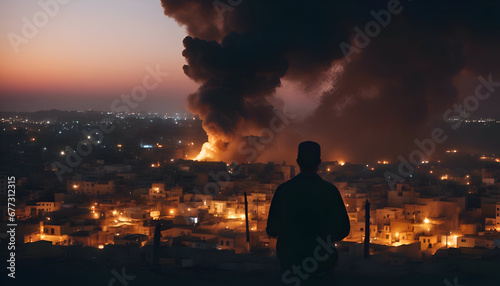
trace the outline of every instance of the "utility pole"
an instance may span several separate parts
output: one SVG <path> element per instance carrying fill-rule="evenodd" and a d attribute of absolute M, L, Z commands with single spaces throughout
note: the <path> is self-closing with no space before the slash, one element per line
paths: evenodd
<path fill-rule="evenodd" d="M 246 248 L 247 252 L 250 252 L 250 236 L 249 229 L 248 212 L 248 207 L 247 194 L 248 193 L 244 192 L 245 211 L 246 229 Z"/>
<path fill-rule="evenodd" d="M 161 222 L 160 220 L 156 220 L 155 231 L 154 235 L 153 254 L 153 265 L 154 267 L 158 267 L 159 263 L 160 253 L 160 249 L 161 229 Z"/>
<path fill-rule="evenodd" d="M 368 198 L 365 203 L 365 231 L 364 250 L 364 258 L 369 258 L 369 253 L 370 233 L 370 204 L 368 200 Z"/>

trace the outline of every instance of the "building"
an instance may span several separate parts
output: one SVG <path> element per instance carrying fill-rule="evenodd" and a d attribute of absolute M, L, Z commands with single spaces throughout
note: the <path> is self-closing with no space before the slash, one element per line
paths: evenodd
<path fill-rule="evenodd" d="M 69 223 L 56 223 L 46 222 L 40 221 L 40 228 L 41 232 L 40 239 L 41 240 L 51 241 L 53 245 L 66 245 L 68 242 L 68 235 L 70 231 L 70 227 Z"/>
<path fill-rule="evenodd" d="M 415 189 L 408 184 L 404 184 L 398 183 L 397 186 L 396 190 L 390 191 L 388 193 L 388 206 L 393 207 L 403 207 L 404 204 L 413 204 L 417 202 L 417 198 L 421 195 L 417 192 L 415 192 Z"/>
<path fill-rule="evenodd" d="M 111 180 L 106 182 L 90 181 L 84 181 L 68 180 L 67 185 L 67 193 L 85 194 L 91 196 L 95 196 L 106 195 L 115 193 L 116 189 L 115 183 Z"/>
<path fill-rule="evenodd" d="M 61 206 L 60 202 L 38 202 L 34 205 L 27 205 L 24 210 L 24 212 L 19 213 L 19 216 L 31 217 L 33 218 L 34 217 L 46 215 L 55 211 L 56 211 L 60 210 L 60 206 Z"/>
<path fill-rule="evenodd" d="M 154 183 L 150 189 L 149 190 L 148 197 L 150 200 L 161 199 L 166 199 L 165 184 L 161 183 Z"/>
<path fill-rule="evenodd" d="M 187 227 L 172 227 L 168 229 L 164 230 L 161 231 L 161 236 L 167 238 L 171 238 L 185 236 L 190 236 L 192 232 L 193 227 L 189 227 L 185 226 Z"/>
<path fill-rule="evenodd" d="M 102 248 L 108 244 L 113 243 L 114 239 L 114 234 L 110 232 L 107 232 L 95 230 L 91 231 L 83 230 L 72 233 L 68 235 L 68 240 L 69 244 L 73 245 L 92 246 L 90 247 Z"/>
<path fill-rule="evenodd" d="M 365 223 L 363 222 L 357 222 L 353 223 L 351 222 L 350 232 L 347 238 L 347 240 L 353 241 L 357 241 L 359 242 L 364 240 L 365 234 Z M 370 236 L 371 238 L 375 238 L 377 234 L 377 225 L 370 225 Z"/>
<path fill-rule="evenodd" d="M 421 250 L 425 250 L 429 248 L 433 248 L 437 245 L 438 241 L 438 236 L 436 235 L 423 235 L 419 237 L 419 241 L 421 242 Z"/>
<path fill-rule="evenodd" d="M 401 208 L 387 207 L 382 209 L 377 209 L 375 214 L 376 216 L 376 221 L 378 229 L 383 229 L 384 225 L 390 225 L 391 220 L 396 219 L 403 219 L 404 217 L 404 209 Z"/>
<path fill-rule="evenodd" d="M 459 248 L 463 247 L 470 248 L 480 248 L 493 249 L 495 245 L 495 239 L 492 237 L 478 235 L 480 236 L 465 235 L 467 236 L 459 237 L 457 240 L 457 247 Z"/>

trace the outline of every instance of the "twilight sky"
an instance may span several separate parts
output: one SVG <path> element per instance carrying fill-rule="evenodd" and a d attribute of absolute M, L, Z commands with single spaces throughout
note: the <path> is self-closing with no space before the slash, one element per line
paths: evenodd
<path fill-rule="evenodd" d="M 182 41 L 187 33 L 174 19 L 165 16 L 160 1 L 116 0 L 69 0 L 67 4 L 60 5 L 60 9 L 34 36 L 18 46 L 20 52 L 16 53 L 9 39 L 9 32 L 23 37 L 22 29 L 24 25 L 23 16 L 33 22 L 33 16 L 42 9 L 37 1 L 23 0 L 8 0 L 0 2 L 0 111 L 28 111 L 48 109 L 84 109 L 109 110 L 111 102 L 141 82 L 146 73 L 145 67 L 160 65 L 161 70 L 169 73 L 169 77 L 156 89 L 150 92 L 146 100 L 140 103 L 136 110 L 169 112 L 185 110 L 187 95 L 196 91 L 199 85 L 185 75 L 181 67 L 187 62 L 182 55 L 183 45 Z M 319 102 L 319 93 L 308 94 L 284 78 L 282 87 L 277 90 L 279 104 L 286 103 L 289 109 L 299 110 L 298 115 L 303 118 L 312 113 Z M 463 86 L 463 94 L 470 93 L 476 83 L 475 76 L 462 76 L 455 78 L 457 86 Z M 494 116 L 498 114 L 495 105 L 483 105 L 475 116 Z M 200 16 L 192 12 L 193 18 Z M 214 14 L 215 10 L 205 12 Z"/>
<path fill-rule="evenodd" d="M 137 110 L 170 112 L 175 111 L 185 111 L 186 96 L 197 89 L 197 85 L 182 72 L 182 65 L 186 62 L 181 54 L 183 49 L 182 40 L 186 35 L 185 30 L 174 21 L 164 15 L 160 1 L 114 0 L 74 0 L 60 6 L 60 10 L 27 42 L 19 45 L 19 53 L 15 52 L 8 35 L 12 32 L 22 37 L 23 17 L 32 20 L 35 13 L 42 10 L 37 1 L 25 0 L 0 1 L 0 111 L 29 111 L 47 109 L 84 109 L 109 110 L 111 102 L 123 93 L 128 93 L 135 86 L 141 82 L 146 73 L 145 67 L 160 65 L 160 70 L 170 73 L 158 88 L 149 93 L 147 99 L 138 105 Z"/>

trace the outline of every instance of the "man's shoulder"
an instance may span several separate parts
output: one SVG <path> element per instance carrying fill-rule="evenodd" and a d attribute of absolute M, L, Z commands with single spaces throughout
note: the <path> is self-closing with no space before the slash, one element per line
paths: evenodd
<path fill-rule="evenodd" d="M 312 181 L 316 184 L 318 184 L 325 188 L 329 188 L 333 190 L 338 190 L 335 185 L 325 180 L 320 176 L 317 174 L 312 175 L 314 176 L 306 176 L 299 174 L 287 181 L 279 185 L 277 189 L 282 189 L 293 188 L 298 184 L 300 184 L 306 182 Z"/>
<path fill-rule="evenodd" d="M 337 187 L 333 184 L 321 178 L 321 183 L 324 187 L 325 189 L 327 188 L 333 191 L 338 192 L 338 191 Z"/>

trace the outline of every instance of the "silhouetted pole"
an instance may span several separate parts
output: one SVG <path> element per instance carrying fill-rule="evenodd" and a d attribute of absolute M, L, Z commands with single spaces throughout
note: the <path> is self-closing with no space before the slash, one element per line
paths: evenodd
<path fill-rule="evenodd" d="M 369 253 L 370 233 L 370 204 L 367 198 L 365 205 L 365 231 L 364 250 L 364 256 L 365 258 L 369 258 Z"/>
<path fill-rule="evenodd" d="M 153 256 L 153 264 L 154 266 L 158 266 L 159 265 L 160 249 L 161 228 L 161 224 L 159 220 L 157 220 L 156 223 L 154 237 Z"/>
<path fill-rule="evenodd" d="M 248 212 L 248 207 L 247 194 L 248 193 L 244 192 L 245 211 L 246 229 L 246 249 L 248 253 L 250 250 L 250 236 L 249 229 Z"/>

